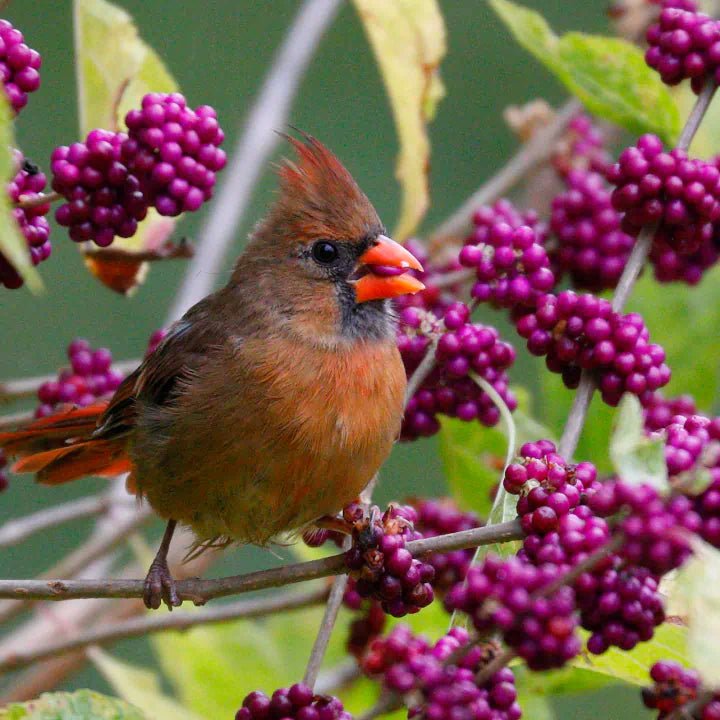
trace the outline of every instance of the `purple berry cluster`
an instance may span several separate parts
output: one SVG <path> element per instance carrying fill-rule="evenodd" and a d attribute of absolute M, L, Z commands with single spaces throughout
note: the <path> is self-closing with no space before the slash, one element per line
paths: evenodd
<path fill-rule="evenodd" d="M 336 697 L 321 695 L 316 695 L 310 687 L 301 683 L 277 690 L 269 697 L 261 691 L 253 691 L 245 697 L 241 707 L 235 715 L 235 720 L 352 720 L 351 714 L 344 710 L 342 702 Z"/>
<path fill-rule="evenodd" d="M 690 553 L 686 534 L 700 532 L 702 520 L 694 510 L 692 501 L 684 495 L 674 495 L 668 498 L 662 498 L 656 489 L 648 485 L 633 485 L 620 481 L 611 481 L 603 484 L 588 500 L 589 507 L 600 517 L 614 515 L 623 510 L 626 514 L 618 523 L 618 530 L 623 533 L 624 541 L 618 554 L 633 566 L 645 567 L 656 576 L 662 575 L 680 566 Z"/>
<path fill-rule="evenodd" d="M 571 389 L 577 387 L 582 370 L 587 370 L 594 376 L 604 401 L 615 407 L 624 393 L 628 392 L 639 397 L 642 403 L 651 393 L 667 384 L 670 378 L 670 368 L 665 364 L 665 352 L 659 345 L 648 343 L 649 334 L 641 317 L 635 313 L 622 315 L 612 310 L 610 302 L 589 294 L 578 295 L 570 290 L 556 295 L 548 294 L 540 298 L 535 311 L 516 317 L 516 328 L 521 337 L 525 338 L 531 355 L 546 356 L 546 365 L 550 371 L 561 374 L 564 384 Z"/>
<path fill-rule="evenodd" d="M 362 610 L 360 614 L 351 621 L 349 628 L 347 643 L 348 652 L 358 659 L 364 654 L 371 642 L 383 632 L 387 623 L 387 616 L 378 600 L 362 598 L 355 588 L 355 581 L 351 578 L 343 600 L 345 606 L 355 610 Z"/>
<path fill-rule="evenodd" d="M 557 247 L 552 254 L 552 260 L 559 273 L 569 273 L 574 287 L 594 291 L 598 291 L 615 287 L 624 268 L 635 240 L 621 229 L 621 216 L 612 206 L 610 188 L 602 176 L 598 173 L 572 169 L 565 178 L 566 190 L 553 199 L 550 228 L 557 240 Z"/>
<path fill-rule="evenodd" d="M 142 98 L 141 108 L 127 113 L 125 119 L 129 135 L 122 146 L 122 160 L 138 180 L 147 202 L 155 207 L 160 215 L 176 216 L 185 211 L 195 211 L 212 196 L 216 173 L 226 165 L 226 155 L 220 147 L 224 139 L 224 134 L 218 123 L 215 110 L 209 106 L 200 106 L 194 110 L 188 107 L 185 98 L 179 93 L 166 94 L 150 93 Z"/>
<path fill-rule="evenodd" d="M 720 720 L 720 696 L 714 696 L 704 707 L 696 708 L 692 715 L 682 713 L 681 708 L 696 699 L 700 690 L 700 677 L 696 671 L 685 668 L 675 661 L 666 660 L 654 663 L 650 670 L 650 676 L 653 682 L 652 686 L 643 688 L 642 695 L 643 702 L 647 708 L 658 710 L 658 720 L 662 720 L 681 710 L 681 716 L 695 720 Z"/>
<path fill-rule="evenodd" d="M 694 92 L 699 93 L 706 81 L 716 82 L 720 81 L 720 24 L 714 19 L 703 13 L 674 6 L 665 6 L 661 11 L 657 22 L 649 27 L 646 34 L 648 46 L 645 56 L 647 64 L 658 72 L 665 83 L 669 85 L 676 85 L 687 79 L 691 79 L 691 85 Z"/>
<path fill-rule="evenodd" d="M 8 21 L 0 18 L 0 74 L 4 87 L 5 93 L 13 109 L 17 114 L 27 104 L 28 94 L 37 90 L 40 85 L 40 77 L 39 70 L 42 62 L 40 54 L 25 43 L 23 34 Z"/>
<path fill-rule="evenodd" d="M 511 308 L 517 306 L 533 306 L 538 295 L 549 291 L 555 286 L 555 278 L 541 238 L 531 226 L 523 225 L 516 227 L 501 221 L 478 229 L 470 238 L 484 236 L 483 242 L 466 244 L 460 251 L 459 261 L 462 266 L 474 269 L 477 279 L 471 290 L 472 298 L 479 302 L 486 302 L 498 308 Z"/>
<path fill-rule="evenodd" d="M 580 652 L 581 643 L 575 631 L 578 621 L 575 611 L 575 593 L 571 587 L 564 586 L 550 593 L 543 592 L 561 575 L 560 569 L 550 564 L 534 566 L 515 556 L 504 561 L 490 553 L 481 564 L 470 567 L 465 583 L 452 589 L 445 598 L 445 605 L 449 612 L 459 610 L 467 614 L 477 630 L 482 633 L 497 629 L 501 631 L 505 642 L 523 658 L 531 669 L 538 670 L 561 667 Z"/>
<path fill-rule="evenodd" d="M 371 676 L 382 675 L 384 686 L 390 691 L 405 696 L 414 704 L 409 711 L 408 718 L 422 717 L 426 720 L 447 720 L 451 718 L 479 720 L 518 720 L 523 714 L 518 704 L 513 672 L 508 668 L 503 668 L 494 674 L 480 687 L 475 678 L 477 673 L 493 657 L 493 652 L 477 645 L 470 647 L 464 655 L 455 662 L 448 662 L 449 658 L 471 642 L 467 631 L 461 628 L 453 628 L 432 646 L 423 638 L 413 635 L 409 629 L 401 625 L 395 627 L 388 636 L 375 640 L 362 663 L 363 670 Z"/>
<path fill-rule="evenodd" d="M 588 652 L 600 655 L 613 646 L 627 651 L 633 649 L 639 642 L 651 640 L 655 628 L 665 620 L 662 598 L 658 589 L 658 580 L 645 568 L 628 565 L 618 555 L 611 555 L 605 563 L 591 572 L 584 573 L 577 579 L 575 586 L 577 606 L 580 611 L 582 627 L 591 633 L 587 643 Z"/>
<path fill-rule="evenodd" d="M 407 308 L 400 313 L 397 343 L 409 378 L 425 357 L 433 335 L 441 334 L 436 350 L 436 365 L 407 405 L 401 437 L 406 440 L 435 434 L 439 429 L 438 413 L 468 421 L 477 420 L 487 426 L 493 426 L 499 421 L 500 415 L 492 400 L 470 376 L 473 372 L 492 385 L 512 411 L 518 404 L 510 388 L 507 370 L 515 361 L 515 352 L 512 346 L 500 340 L 499 334 L 494 327 L 470 323 L 470 309 L 462 303 L 453 303 L 439 320 L 434 314 L 415 308 Z"/>
<path fill-rule="evenodd" d="M 88 134 L 85 142 L 77 142 L 69 146 L 60 146 L 53 151 L 51 162 L 53 177 L 52 188 L 67 201 L 56 210 L 55 216 L 59 225 L 69 228 L 69 237 L 76 242 L 92 241 L 100 247 L 108 247 L 117 236 L 125 238 L 132 237 L 137 230 L 138 222 L 145 218 L 149 206 L 141 190 L 139 179 L 130 173 L 127 166 L 121 159 L 121 149 L 126 135 L 103 130 L 93 130 Z"/>
<path fill-rule="evenodd" d="M 68 345 L 67 353 L 71 368 L 61 370 L 57 380 L 45 382 L 38 388 L 38 398 L 40 403 L 35 412 L 35 417 L 45 417 L 52 414 L 60 405 L 70 404 L 80 406 L 87 406 L 113 393 L 123 379 L 123 375 L 112 368 L 112 353 L 106 348 L 93 349 L 85 339 L 75 339 Z"/>
<path fill-rule="evenodd" d="M 20 230 L 27 242 L 32 263 L 36 266 L 50 256 L 52 248 L 49 238 L 50 228 L 46 216 L 50 208 L 49 204 L 41 204 L 26 208 L 14 207 L 13 214 Z M 15 165 L 17 169 L 16 174 L 7 186 L 8 194 L 13 205 L 21 201 L 33 201 L 41 194 L 46 184 L 45 175 L 33 164 L 25 160 L 20 150 L 14 150 Z M 0 284 L 10 289 L 18 289 L 24 281 L 0 252 Z"/>
<path fill-rule="evenodd" d="M 684 151 L 677 149 L 665 152 L 662 142 L 656 135 L 642 135 L 634 147 L 626 148 L 608 172 L 608 179 L 615 187 L 612 196 L 612 203 L 616 210 L 623 212 L 622 230 L 635 237 L 643 227 L 657 225 L 656 237 L 680 254 L 696 253 L 714 234 L 713 223 L 720 219 L 720 170 L 712 163 L 688 157 Z"/>
<path fill-rule="evenodd" d="M 92 241 L 100 247 L 108 247 L 116 237 L 131 237 L 151 206 L 161 215 L 175 216 L 185 211 L 196 211 L 212 194 L 216 173 L 225 165 L 225 153 L 218 147 L 224 139 L 213 108 L 202 106 L 193 111 L 186 106 L 185 98 L 178 94 L 163 95 L 152 93 L 143 97 L 141 110 L 131 110 L 126 116 L 127 134 L 95 129 L 88 134 L 86 141 L 56 148 L 52 155 L 53 189 L 68 201 L 56 210 L 58 224 L 69 228 L 70 237 L 77 242 Z"/>
<path fill-rule="evenodd" d="M 605 148 L 606 138 L 602 129 L 595 124 L 590 116 L 584 113 L 578 113 L 570 120 L 564 137 L 559 141 L 551 158 L 552 165 L 560 176 L 564 178 L 573 170 L 588 171 L 604 174 L 611 163 L 610 157 Z"/>
<path fill-rule="evenodd" d="M 710 430 L 711 420 L 701 415 L 693 415 L 689 416 L 679 415 L 673 418 L 663 431 L 665 442 L 665 456 L 668 472 L 671 479 L 684 473 L 690 472 L 701 459 L 702 454 L 710 441 Z"/>
<path fill-rule="evenodd" d="M 645 430 L 649 432 L 662 430 L 670 424 L 675 416 L 682 415 L 688 416 L 697 414 L 697 408 L 694 399 L 689 395 L 683 395 L 671 398 L 665 398 L 661 392 L 657 392 L 649 396 L 644 406 L 644 416 Z"/>
<path fill-rule="evenodd" d="M 452 498 L 428 499 L 415 500 L 412 504 L 416 509 L 418 518 L 414 528 L 420 532 L 423 538 L 430 538 L 480 527 L 483 524 L 475 513 L 461 511 Z M 423 558 L 434 568 L 435 576 L 432 582 L 435 592 L 442 594 L 464 579 L 471 564 L 474 553 L 473 548 L 442 553 L 435 553 Z"/>
<path fill-rule="evenodd" d="M 433 566 L 414 558 L 405 547 L 406 542 L 422 537 L 412 528 L 417 519 L 417 514 L 411 506 L 392 506 L 380 517 L 376 507 L 371 510 L 370 516 L 354 523 L 352 548 L 346 552 L 346 564 L 352 577 L 356 580 L 355 589 L 361 598 L 374 598 L 380 602 L 383 610 L 388 614 L 397 617 L 415 613 L 432 602 L 434 595 L 431 583 L 434 577 Z"/>

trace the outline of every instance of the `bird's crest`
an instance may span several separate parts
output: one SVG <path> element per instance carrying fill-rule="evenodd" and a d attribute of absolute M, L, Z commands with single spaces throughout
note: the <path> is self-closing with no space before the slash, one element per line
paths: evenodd
<path fill-rule="evenodd" d="M 297 156 L 295 160 L 285 159 L 278 169 L 280 178 L 281 192 L 275 211 L 286 221 L 296 226 L 295 230 L 305 235 L 354 238 L 372 232 L 380 232 L 382 227 L 374 208 L 348 171 L 336 156 L 319 141 L 310 135 L 300 132 L 301 139 L 283 135 L 292 146 Z"/>

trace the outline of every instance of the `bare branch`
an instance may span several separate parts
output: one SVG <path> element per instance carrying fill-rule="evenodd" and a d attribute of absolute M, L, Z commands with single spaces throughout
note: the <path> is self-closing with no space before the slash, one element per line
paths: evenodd
<path fill-rule="evenodd" d="M 444 221 L 430 233 L 431 242 L 436 243 L 446 238 L 460 238 L 469 226 L 473 212 L 480 207 L 491 203 L 506 193 L 532 169 L 549 158 L 553 151 L 556 140 L 559 138 L 572 118 L 582 108 L 577 100 L 570 100 L 565 103 L 551 123 L 536 134 L 533 138 L 523 145 L 507 164 L 484 184 Z"/>
<path fill-rule="evenodd" d="M 13 546 L 18 544 L 34 534 L 71 521 L 94 516 L 102 513 L 107 510 L 110 503 L 106 495 L 94 495 L 50 507 L 17 519 L 10 520 L 0 527 L 0 548 Z"/>
<path fill-rule="evenodd" d="M 0 673 L 17 670 L 38 661 L 68 653 L 92 645 L 105 645 L 119 640 L 172 630 L 186 630 L 195 626 L 219 623 L 235 619 L 260 617 L 271 613 L 298 609 L 318 604 L 327 598 L 327 588 L 320 588 L 315 590 L 290 594 L 280 593 L 274 596 L 233 602 L 195 612 L 180 612 L 146 615 L 92 629 L 74 636 L 50 642 L 25 652 L 16 650 L 0 657 Z"/>
<path fill-rule="evenodd" d="M 182 285 L 170 311 L 170 319 L 175 320 L 212 290 L 229 247 L 237 239 L 236 234 L 250 203 L 253 191 L 271 153 L 279 141 L 276 131 L 284 128 L 287 122 L 292 102 L 304 74 L 319 43 L 341 5 L 341 0 L 305 0 L 297 14 L 276 56 L 255 103 L 250 111 L 208 218 L 200 233 L 196 254 L 187 271 Z"/>
<path fill-rule="evenodd" d="M 56 202 L 62 199 L 62 196 L 56 192 L 49 193 L 28 196 L 23 196 L 21 195 L 19 200 L 14 206 L 21 209 L 31 209 Z"/>
<path fill-rule="evenodd" d="M 297 583 L 344 572 L 344 554 L 338 554 L 322 559 L 218 579 L 188 579 L 176 583 L 180 598 L 201 604 L 215 598 Z M 88 598 L 142 598 L 144 580 L 0 580 L 0 597 L 23 600 L 66 600 Z M 426 539 L 411 541 L 405 546 L 415 557 L 437 552 L 444 552 L 521 539 L 523 535 L 518 520 Z"/>

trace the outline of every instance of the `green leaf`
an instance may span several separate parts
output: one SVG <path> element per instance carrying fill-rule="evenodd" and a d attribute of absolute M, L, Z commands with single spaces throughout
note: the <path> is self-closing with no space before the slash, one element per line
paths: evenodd
<path fill-rule="evenodd" d="M 698 671 L 706 687 L 714 689 L 720 688 L 720 648 L 717 641 L 720 634 L 720 551 L 697 538 L 693 540 L 693 556 L 679 569 L 676 585 L 676 589 L 685 605 L 688 630 L 687 644 L 689 657 L 693 667 Z"/>
<path fill-rule="evenodd" d="M 95 128 L 118 130 L 124 128 L 124 116 L 130 108 L 139 107 L 143 96 L 150 92 L 170 93 L 178 90 L 177 83 L 155 51 L 141 39 L 132 18 L 125 10 L 104 0 L 74 0 L 75 39 L 80 131 L 83 136 Z M 86 255 L 86 264 L 92 273 L 112 289 L 129 295 L 146 277 L 150 264 L 126 262 L 121 266 L 103 256 L 101 251 L 93 247 L 93 255 Z M 175 229 L 176 219 L 159 216 L 152 208 L 144 221 L 139 224 L 138 231 L 130 238 L 116 238 L 112 247 L 114 254 L 119 250 L 131 253 L 158 249 Z"/>
<path fill-rule="evenodd" d="M 533 55 L 551 70 L 558 72 L 562 71 L 558 50 L 558 38 L 552 30 L 542 15 L 521 5 L 505 0 L 490 0 L 490 5 L 521 46 Z"/>
<path fill-rule="evenodd" d="M 482 517 L 487 517 L 492 506 L 491 490 L 499 482 L 506 450 L 507 441 L 500 429 L 486 428 L 478 423 L 469 423 L 453 418 L 442 417 L 439 436 L 440 454 L 443 463 L 445 475 L 452 494 L 461 507 L 476 512 Z"/>
<path fill-rule="evenodd" d="M 653 639 L 647 642 L 641 642 L 629 653 L 613 647 L 601 655 L 593 655 L 586 652 L 571 661 L 571 666 L 607 676 L 611 679 L 639 686 L 646 686 L 649 681 L 649 668 L 656 662 L 662 660 L 673 660 L 687 667 L 690 666 L 687 649 L 687 628 L 667 621 L 656 629 Z"/>
<path fill-rule="evenodd" d="M 160 678 L 152 670 L 141 668 L 118 660 L 111 655 L 95 647 L 90 654 L 91 660 L 105 678 L 123 699 L 141 708 L 148 720 L 164 720 L 169 717 L 178 720 L 202 720 L 202 717 L 185 708 L 174 699 L 161 693 Z"/>
<path fill-rule="evenodd" d="M 632 484 L 649 484 L 665 495 L 670 492 L 664 449 L 665 442 L 661 437 L 649 438 L 645 433 L 642 407 L 637 397 L 628 393 L 623 396 L 619 405 L 609 446 L 610 455 L 616 472 L 623 480 Z"/>
<path fill-rule="evenodd" d="M 508 0 L 490 0 L 490 4 L 520 44 L 548 68 L 585 106 L 588 110 L 603 119 L 616 123 L 634 133 L 654 132 L 670 143 L 679 135 L 681 124 L 680 112 L 669 89 L 664 85 L 657 74 L 645 64 L 642 49 L 623 39 L 569 32 L 558 39 L 540 14 Z"/>
<path fill-rule="evenodd" d="M 647 132 L 656 133 L 668 143 L 673 143 L 678 137 L 681 126 L 680 113 L 670 91 L 662 82 L 658 74 L 646 65 L 641 49 L 626 40 L 572 32 L 566 34 L 560 39 L 559 52 L 563 70 L 558 76 L 589 111 L 601 118 L 615 123 L 633 133 L 639 134 Z"/>
<path fill-rule="evenodd" d="M 39 275 L 32 264 L 26 240 L 20 231 L 12 212 L 11 202 L 7 192 L 3 191 L 0 195 L 0 252 L 14 268 L 27 284 L 29 289 L 34 292 L 40 291 L 43 286 Z M 4 93 L 0 93 L 0 178 L 3 188 L 7 185 L 17 172 L 12 149 L 16 146 L 13 128 L 13 120 L 9 105 Z"/>
<path fill-rule="evenodd" d="M 688 393 L 694 397 L 700 409 L 711 411 L 718 394 L 718 385 L 720 362 L 718 351 L 718 329 L 720 325 L 720 265 L 707 272 L 699 285 L 691 288 L 682 283 L 658 284 L 647 270 L 636 286 L 628 304 L 630 310 L 641 313 L 650 332 L 650 341 L 661 345 L 665 350 L 673 375 L 670 385 L 663 391 L 668 395 Z"/>
<path fill-rule="evenodd" d="M 62 692 L 42 694 L 39 698 L 23 703 L 13 703 L 0 709 L 0 720 L 149 720 L 150 716 L 144 714 L 137 708 L 123 701 L 88 690 L 83 689 L 72 693 Z"/>

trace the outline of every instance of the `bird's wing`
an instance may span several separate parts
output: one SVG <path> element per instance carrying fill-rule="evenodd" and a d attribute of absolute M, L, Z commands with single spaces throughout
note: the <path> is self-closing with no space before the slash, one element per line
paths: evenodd
<path fill-rule="evenodd" d="M 168 403 L 173 396 L 179 382 L 190 380 L 202 365 L 210 348 L 222 343 L 224 339 L 220 324 L 209 319 L 207 299 L 194 307 L 180 320 L 170 327 L 167 335 L 160 344 L 133 373 L 128 376 L 118 388 L 109 405 L 99 421 L 93 437 L 107 439 L 127 435 L 135 426 L 139 400 L 145 403 L 161 406 Z"/>

